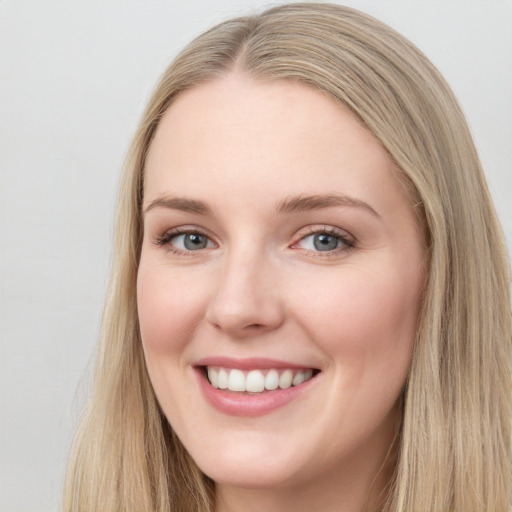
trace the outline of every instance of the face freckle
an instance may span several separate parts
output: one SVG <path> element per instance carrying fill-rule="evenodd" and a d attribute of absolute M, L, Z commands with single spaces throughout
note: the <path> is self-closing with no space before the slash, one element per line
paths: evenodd
<path fill-rule="evenodd" d="M 372 476 L 382 463 L 399 423 L 398 401 L 409 369 L 424 279 L 425 248 L 411 203 L 380 143 L 349 112 L 309 86 L 287 82 L 259 82 L 241 75 L 231 75 L 183 92 L 163 116 L 148 154 L 144 195 L 144 235 L 137 285 L 139 320 L 146 362 L 154 390 L 168 420 L 199 468 L 222 486 L 274 488 L 338 480 L 353 472 Z M 225 377 L 234 385 L 278 387 L 250 393 L 222 388 Z M 288 370 L 297 384 L 282 390 L 278 382 Z"/>

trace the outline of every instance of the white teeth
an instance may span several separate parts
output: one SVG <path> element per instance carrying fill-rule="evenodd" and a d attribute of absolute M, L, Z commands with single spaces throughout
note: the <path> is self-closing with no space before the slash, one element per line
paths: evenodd
<path fill-rule="evenodd" d="M 231 369 L 229 376 L 228 385 L 228 389 L 232 391 L 245 391 L 245 377 L 242 371 L 235 369 Z"/>
<path fill-rule="evenodd" d="M 265 388 L 265 378 L 261 372 L 257 370 L 251 370 L 247 375 L 245 385 L 245 390 L 251 392 L 262 392 Z"/>
<path fill-rule="evenodd" d="M 219 370 L 218 377 L 218 388 L 221 389 L 227 389 L 228 387 L 228 374 L 226 370 L 222 368 Z"/>
<path fill-rule="evenodd" d="M 284 371 L 281 375 L 279 379 L 279 387 L 282 389 L 288 389 L 292 384 L 293 378 L 293 374 L 292 370 L 288 370 L 290 369 Z"/>
<path fill-rule="evenodd" d="M 310 369 L 297 370 L 287 369 L 279 373 L 278 369 L 262 370 L 252 370 L 246 373 L 238 369 L 231 369 L 219 367 L 207 367 L 208 380 L 214 388 L 223 389 L 239 392 L 260 393 L 266 390 L 271 391 L 278 389 L 287 389 L 292 386 L 297 386 L 312 378 L 314 370 Z"/>
<path fill-rule="evenodd" d="M 294 376 L 292 382 L 293 386 L 296 386 L 303 383 L 304 381 L 305 376 L 304 372 L 300 371 Z"/>
<path fill-rule="evenodd" d="M 278 370 L 271 369 L 267 374 L 265 378 L 265 383 L 264 385 L 266 390 L 274 390 L 278 388 L 279 384 L 279 375 L 277 371 Z"/>
<path fill-rule="evenodd" d="M 211 368 L 208 368 L 208 376 L 209 380 L 213 387 L 218 388 L 219 386 L 218 377 L 218 373 L 215 369 Z"/>

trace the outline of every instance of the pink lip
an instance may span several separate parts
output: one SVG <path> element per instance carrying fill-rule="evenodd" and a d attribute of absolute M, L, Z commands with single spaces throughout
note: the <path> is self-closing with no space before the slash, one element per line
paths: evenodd
<path fill-rule="evenodd" d="M 258 369 L 287 369 L 285 368 L 295 369 L 312 368 L 310 365 L 302 365 L 279 360 L 264 358 L 246 358 L 242 359 L 226 357 L 206 357 L 194 363 L 194 366 L 216 366 L 233 369 L 247 370 Z"/>
<path fill-rule="evenodd" d="M 298 365 L 265 359 L 254 359 L 236 360 L 218 357 L 201 360 L 194 368 L 201 391 L 209 404 L 219 411 L 232 416 L 255 417 L 267 414 L 290 403 L 301 396 L 316 381 L 315 377 L 297 386 L 252 395 L 217 389 L 210 384 L 204 373 L 203 366 L 221 366 L 227 368 L 236 368 L 246 370 L 254 369 L 283 368 L 308 368 L 308 366 Z"/>

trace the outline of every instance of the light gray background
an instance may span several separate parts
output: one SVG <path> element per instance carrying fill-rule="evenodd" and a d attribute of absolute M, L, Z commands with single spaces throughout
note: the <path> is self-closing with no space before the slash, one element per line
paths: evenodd
<path fill-rule="evenodd" d="M 126 149 L 150 90 L 172 56 L 190 39 L 214 23 L 232 15 L 248 13 L 274 3 L 253 0 L 107 1 L 4 1 L 0 3 L 0 282 L 0 462 L 0 511 L 7 512 L 57 511 L 60 503 L 61 484 L 70 440 L 87 392 L 90 361 L 97 334 L 108 273 L 116 185 Z M 512 189 L 512 0 L 353 0 L 344 3 L 366 11 L 395 27 L 420 47 L 443 72 L 457 94 L 470 122 L 510 246 L 512 239 L 512 210 L 509 199 Z"/>

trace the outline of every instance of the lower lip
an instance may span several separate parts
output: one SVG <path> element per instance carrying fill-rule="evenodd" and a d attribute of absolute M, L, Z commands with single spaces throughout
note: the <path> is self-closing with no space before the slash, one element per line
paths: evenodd
<path fill-rule="evenodd" d="M 310 386 L 317 379 L 315 377 L 297 386 L 293 386 L 287 389 L 280 389 L 252 395 L 214 388 L 209 382 L 202 369 L 195 368 L 201 390 L 206 399 L 214 408 L 223 413 L 235 416 L 253 417 L 260 416 L 270 413 L 281 407 L 286 405 L 300 397 Z"/>

